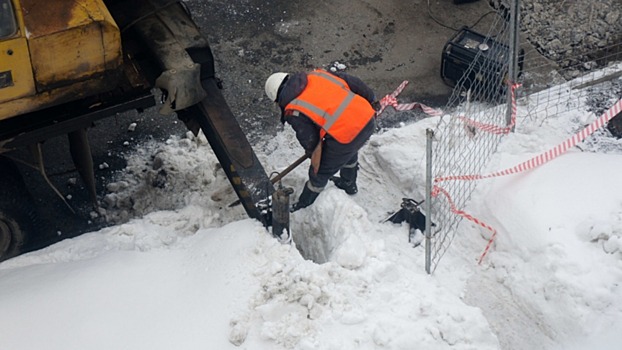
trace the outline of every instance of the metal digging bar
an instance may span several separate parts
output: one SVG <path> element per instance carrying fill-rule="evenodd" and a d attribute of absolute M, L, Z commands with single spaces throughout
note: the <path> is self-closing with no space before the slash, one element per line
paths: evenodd
<path fill-rule="evenodd" d="M 282 243 L 290 243 L 292 239 L 289 227 L 290 205 L 290 196 L 293 192 L 292 188 L 282 186 L 282 183 L 279 182 L 279 186 L 273 194 L 272 198 L 271 209 L 269 216 L 271 223 L 273 236 L 277 238 Z M 305 154 L 281 172 L 271 179 L 272 185 L 279 181 L 308 158 L 310 157 Z"/>

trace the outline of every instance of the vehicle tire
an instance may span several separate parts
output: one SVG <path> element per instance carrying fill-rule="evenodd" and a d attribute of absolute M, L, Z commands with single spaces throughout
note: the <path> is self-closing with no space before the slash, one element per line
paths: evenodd
<path fill-rule="evenodd" d="M 36 226 L 37 218 L 33 199 L 28 191 L 19 171 L 13 162 L 0 156 L 0 262 L 20 254 L 25 243 L 28 237 L 33 234 Z"/>

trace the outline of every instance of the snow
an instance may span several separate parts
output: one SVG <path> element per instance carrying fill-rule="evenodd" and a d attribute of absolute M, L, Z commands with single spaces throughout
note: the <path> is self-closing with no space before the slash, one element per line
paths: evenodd
<path fill-rule="evenodd" d="M 375 134 L 362 152 L 358 194 L 352 197 L 329 185 L 312 206 L 291 215 L 294 244 L 280 244 L 257 222 L 246 218 L 241 207 L 227 208 L 236 198 L 204 138 L 172 137 L 166 144 L 146 144 L 131 156 L 124 176 L 109 186 L 107 215 L 112 219 L 135 217 L 127 222 L 58 243 L 0 264 L 0 349 L 327 349 L 618 349 L 622 336 L 622 185 L 617 179 L 622 170 L 622 147 L 609 139 L 606 152 L 583 152 L 577 148 L 530 172 L 480 181 L 466 211 L 498 230 L 494 244 L 481 265 L 477 264 L 491 233 L 468 221 L 463 221 L 451 246 L 432 276 L 424 272 L 424 246 L 413 248 L 408 242 L 408 226 L 383 222 L 389 212 L 398 209 L 403 196 L 422 198 L 426 128 L 433 128 L 439 120 L 435 116 Z M 556 145 L 598 116 L 579 109 L 555 117 L 519 120 L 516 132 L 504 138 L 489 167 L 490 173 L 516 165 Z M 268 173 L 284 169 L 300 155 L 292 130 L 286 129 L 256 150 Z M 299 191 L 306 178 L 306 163 L 286 177 L 283 184 Z"/>

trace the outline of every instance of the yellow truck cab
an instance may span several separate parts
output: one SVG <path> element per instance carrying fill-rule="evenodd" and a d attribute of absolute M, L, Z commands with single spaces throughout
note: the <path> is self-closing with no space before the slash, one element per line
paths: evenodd
<path fill-rule="evenodd" d="M 0 0 L 0 86 L 0 120 L 48 107 L 114 88 L 119 78 L 117 70 L 122 62 L 122 51 L 119 29 L 108 10 L 101 1 L 95 0 L 63 1 L 13 0 Z"/>

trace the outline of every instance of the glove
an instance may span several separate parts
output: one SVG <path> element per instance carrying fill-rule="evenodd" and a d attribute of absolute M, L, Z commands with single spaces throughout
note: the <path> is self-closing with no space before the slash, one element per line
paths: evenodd
<path fill-rule="evenodd" d="M 372 108 L 376 111 L 379 111 L 381 109 L 381 105 L 379 101 L 375 101 L 371 103 Z"/>

